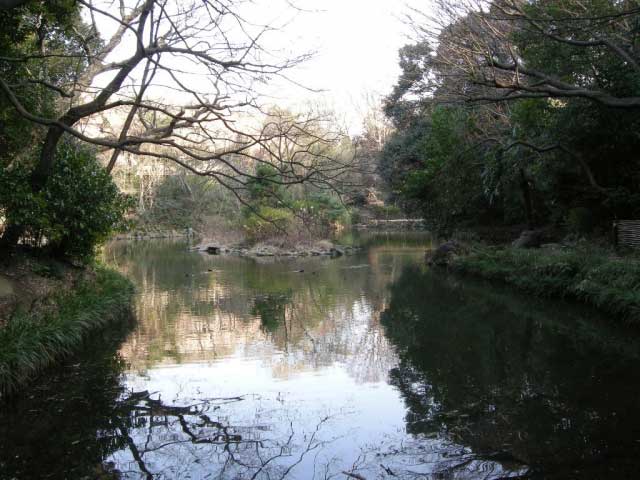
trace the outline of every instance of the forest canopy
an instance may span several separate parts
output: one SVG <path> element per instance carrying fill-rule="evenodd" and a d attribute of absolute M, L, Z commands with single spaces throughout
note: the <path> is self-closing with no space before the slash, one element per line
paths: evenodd
<path fill-rule="evenodd" d="M 567 226 L 573 233 L 584 234 L 599 226 L 607 228 L 615 218 L 637 218 L 640 213 L 640 49 L 639 37 L 640 7 L 636 1 L 568 0 L 548 1 L 496 0 L 491 2 L 438 0 L 433 13 L 412 12 L 409 21 L 417 35 L 417 41 L 400 50 L 401 77 L 385 102 L 385 111 L 397 129 L 381 154 L 381 171 L 404 206 L 422 212 L 433 225 L 445 231 L 463 224 L 527 224 L 531 227 L 547 223 Z"/>

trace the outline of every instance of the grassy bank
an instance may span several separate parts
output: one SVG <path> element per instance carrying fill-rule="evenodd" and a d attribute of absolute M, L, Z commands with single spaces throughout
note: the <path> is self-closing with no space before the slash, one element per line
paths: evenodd
<path fill-rule="evenodd" d="M 540 296 L 574 298 L 636 325 L 640 325 L 640 261 L 636 258 L 618 258 L 605 250 L 579 249 L 564 250 L 546 249 L 537 249 L 491 248 L 475 248 L 469 255 L 457 257 L 452 261 L 451 266 L 456 271 L 506 283 Z"/>
<path fill-rule="evenodd" d="M 96 267 L 94 275 L 87 275 L 70 291 L 55 294 L 46 310 L 34 312 L 17 311 L 8 322 L 6 326 L 0 329 L 0 394 L 12 391 L 43 370 L 78 348 L 90 332 L 103 328 L 112 322 L 122 319 L 129 309 L 133 286 L 128 280 L 117 273 L 102 267 Z"/>

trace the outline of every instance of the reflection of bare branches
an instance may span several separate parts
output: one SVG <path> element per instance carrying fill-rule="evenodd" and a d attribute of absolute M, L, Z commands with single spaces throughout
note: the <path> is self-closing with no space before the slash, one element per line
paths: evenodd
<path fill-rule="evenodd" d="M 349 469 L 341 472 L 346 476 L 358 480 L 366 480 L 370 478 L 386 478 L 390 477 L 407 480 L 420 478 L 447 479 L 472 479 L 495 480 L 507 478 L 523 478 L 527 473 L 528 469 L 518 462 L 511 462 L 498 456 L 490 457 L 479 455 L 442 438 L 432 441 L 425 437 L 419 436 L 409 441 L 378 446 L 365 449 Z"/>
<path fill-rule="evenodd" d="M 306 447 L 300 454 L 297 461 L 290 465 L 283 473 L 279 478 L 281 480 L 285 478 L 291 471 L 295 467 L 300 464 L 306 455 L 313 450 L 320 447 L 324 442 L 316 442 L 316 437 L 322 426 L 330 417 L 325 417 L 318 423 L 308 442 L 307 443 Z"/>
<path fill-rule="evenodd" d="M 366 453 L 361 453 L 356 459 L 353 463 L 351 467 L 348 471 L 342 471 L 342 473 L 348 477 L 357 479 L 358 480 L 366 480 L 365 477 L 357 473 L 355 473 L 364 466 L 366 462 Z"/>
<path fill-rule="evenodd" d="M 356 473 L 345 471 L 341 472 L 348 477 L 353 478 L 357 480 L 366 480 L 366 478 Z"/>
<path fill-rule="evenodd" d="M 156 478 L 181 474 L 174 471 L 168 472 L 167 462 L 174 468 L 187 468 L 191 472 L 198 468 L 217 469 L 214 478 L 244 478 L 254 480 L 264 478 L 284 480 L 310 454 L 322 448 L 327 442 L 318 438 L 319 433 L 330 417 L 322 418 L 310 434 L 295 431 L 293 422 L 289 422 L 287 435 L 279 435 L 275 426 L 256 424 L 248 426 L 233 425 L 222 413 L 222 405 L 243 401 L 245 396 L 226 398 L 214 398 L 192 405 L 171 405 L 154 398 L 147 391 L 132 393 L 117 404 L 122 411 L 117 431 L 127 449 L 119 451 L 116 456 L 125 456 L 118 463 L 122 466 L 129 464 L 128 473 L 148 480 Z M 268 438 L 265 433 L 272 434 Z"/>
<path fill-rule="evenodd" d="M 148 469 L 143 459 L 143 454 L 140 453 L 134 441 L 129 434 L 127 428 L 121 425 L 120 430 L 122 435 L 125 439 L 133 457 L 138 465 L 140 469 L 145 475 L 148 480 L 153 480 L 154 476 Z"/>

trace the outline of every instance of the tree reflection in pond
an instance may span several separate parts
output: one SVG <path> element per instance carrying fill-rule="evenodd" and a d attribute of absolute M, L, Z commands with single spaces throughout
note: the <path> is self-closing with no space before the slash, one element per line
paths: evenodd
<path fill-rule="evenodd" d="M 103 465 L 103 461 L 113 453 L 126 447 L 125 441 L 118 433 L 114 415 L 118 401 L 125 389 L 121 379 L 127 365 L 116 350 L 132 327 L 132 322 L 125 321 L 110 331 L 98 334 L 88 341 L 82 352 L 57 369 L 45 372 L 23 395 L 11 397 L 0 403 L 0 479 L 93 478 L 113 478 L 108 473 L 110 465 Z"/>
<path fill-rule="evenodd" d="M 286 434 L 274 431 L 269 424 L 263 424 L 258 417 L 253 424 L 236 425 L 224 413 L 223 406 L 246 400 L 245 396 L 228 398 L 200 399 L 196 404 L 184 406 L 163 403 L 147 391 L 132 393 L 120 401 L 119 405 L 128 421 L 119 425 L 119 436 L 126 440 L 127 448 L 119 450 L 113 457 L 121 475 L 134 475 L 149 478 L 285 478 L 306 456 L 319 449 L 327 442 L 318 440 L 318 433 L 328 417 L 321 419 L 315 430 L 305 437 L 296 434 L 291 423 Z M 122 468 L 127 465 L 135 467 L 127 471 Z"/>
<path fill-rule="evenodd" d="M 278 262 L 201 255 L 187 251 L 184 244 L 149 242 L 117 244 L 106 250 L 106 257 L 138 285 L 135 312 L 138 324 L 126 339 L 102 340 L 54 374 L 47 375 L 30 391 L 0 407 L 0 478 L 291 479 L 365 478 L 494 479 L 540 472 L 543 477 L 621 478 L 638 466 L 638 441 L 637 343 L 586 319 L 585 312 L 574 307 L 539 302 L 416 267 L 424 256 L 417 237 L 404 238 L 400 247 L 387 239 L 369 241 L 369 248 L 357 256 L 334 259 L 309 258 Z"/>
<path fill-rule="evenodd" d="M 251 313 L 260 319 L 263 329 L 272 333 L 276 331 L 281 326 L 285 324 L 286 320 L 286 307 L 291 304 L 292 300 L 288 293 L 277 295 L 267 295 L 260 297 L 255 297 Z"/>
<path fill-rule="evenodd" d="M 391 382 L 398 387 L 408 407 L 407 430 L 414 434 L 444 432 L 452 439 L 488 457 L 531 465 L 546 478 L 625 478 L 637 470 L 640 451 L 640 397 L 639 342 L 596 322 L 585 320 L 590 314 L 573 306 L 527 300 L 510 292 L 415 267 L 407 269 L 391 288 L 391 302 L 381 318 L 388 336 L 398 348 L 401 363 L 391 372 Z"/>

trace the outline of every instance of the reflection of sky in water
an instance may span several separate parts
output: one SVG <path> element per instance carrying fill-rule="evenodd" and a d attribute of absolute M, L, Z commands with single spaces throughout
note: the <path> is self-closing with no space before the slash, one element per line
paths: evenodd
<path fill-rule="evenodd" d="M 388 383 L 388 373 L 399 362 L 380 325 L 378 316 L 388 303 L 387 284 L 397 276 L 405 264 L 421 259 L 423 248 L 395 250 L 372 248 L 366 255 L 337 259 L 311 259 L 283 262 L 257 262 L 246 259 L 204 256 L 168 246 L 163 250 L 139 251 L 134 244 L 112 255 L 116 262 L 140 286 L 136 309 L 139 326 L 120 350 L 131 366 L 125 378 L 128 391 L 149 393 L 133 403 L 133 422 L 127 433 L 130 448 L 117 451 L 110 459 L 124 475 L 133 478 L 159 474 L 161 478 L 326 478 L 350 470 L 371 479 L 407 470 L 418 473 L 443 469 L 451 462 L 465 461 L 469 452 L 437 436 L 417 442 L 405 432 L 406 408 L 398 391 Z M 466 472 L 485 468 L 484 478 L 504 474 L 498 463 L 467 461 Z"/>
<path fill-rule="evenodd" d="M 166 403 L 180 405 L 194 405 L 210 399 L 237 397 L 242 399 L 218 405 L 218 400 L 210 401 L 213 406 L 210 417 L 233 426 L 233 432 L 238 432 L 244 436 L 237 449 L 240 453 L 245 448 L 254 453 L 254 445 L 243 441 L 263 440 L 265 444 L 258 447 L 265 459 L 277 452 L 293 432 L 292 447 L 280 461 L 286 466 L 303 451 L 316 427 L 321 426 L 311 447 L 316 447 L 295 470 L 296 478 L 312 478 L 313 464 L 323 465 L 335 456 L 341 465 L 350 465 L 360 454 L 359 448 L 388 437 L 396 437 L 404 431 L 404 408 L 395 391 L 386 383 L 358 384 L 341 365 L 323 368 L 317 372 L 305 372 L 283 380 L 274 379 L 269 368 L 258 360 L 231 358 L 226 361 L 207 365 L 190 365 L 152 369 L 146 378 L 128 376 L 127 382 L 131 389 L 158 392 Z M 179 469 L 191 464 L 189 470 L 195 479 L 212 470 L 211 464 L 203 464 L 202 454 L 209 458 L 210 445 L 193 455 L 184 451 L 184 443 L 176 448 L 166 448 L 160 454 L 147 456 L 147 467 L 158 472 L 173 468 L 179 458 Z M 136 462 L 126 450 L 114 456 L 122 466 L 124 462 Z M 138 434 L 137 443 L 144 443 L 146 432 L 143 428 Z M 162 436 L 163 427 L 158 427 L 158 433 Z M 328 443 L 317 447 L 322 441 Z"/>
<path fill-rule="evenodd" d="M 563 479 L 635 478 L 640 464 L 640 389 L 638 337 L 599 319 L 592 311 L 559 301 L 548 302 L 421 266 L 424 237 L 404 237 L 401 249 L 392 237 L 377 236 L 367 239 L 369 248 L 355 257 L 262 262 L 230 257 L 214 257 L 188 252 L 184 245 L 164 242 L 115 243 L 105 251 L 106 260 L 128 275 L 138 286 L 135 327 L 124 321 L 90 337 L 80 353 L 36 381 L 24 392 L 0 404 L 0 479 L 61 478 L 139 478 L 302 479 L 346 478 L 343 471 L 367 478 L 493 479 L 528 470 L 534 478 Z"/>

